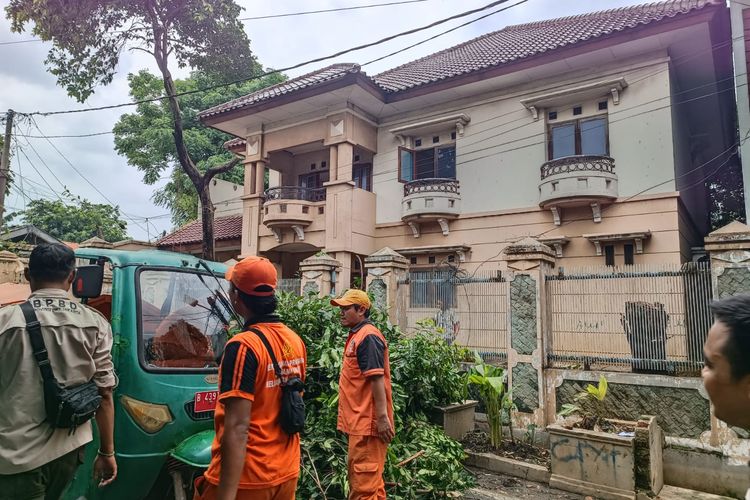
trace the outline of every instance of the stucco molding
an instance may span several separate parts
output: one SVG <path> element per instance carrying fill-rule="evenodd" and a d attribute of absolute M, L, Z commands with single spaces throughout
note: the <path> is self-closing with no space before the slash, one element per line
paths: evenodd
<path fill-rule="evenodd" d="M 462 113 L 457 113 L 419 121 L 412 122 L 389 129 L 389 132 L 397 137 L 400 136 L 409 136 L 417 134 L 424 129 L 443 125 L 447 127 L 451 125 L 455 127 L 458 135 L 464 136 L 464 128 L 470 121 L 469 115 Z"/>
<path fill-rule="evenodd" d="M 539 120 L 539 110 L 543 108 L 552 107 L 568 104 L 584 100 L 594 99 L 609 94 L 612 96 L 613 104 L 617 105 L 620 101 L 620 94 L 628 85 L 624 77 L 617 78 L 564 88 L 522 99 L 520 101 L 523 106 L 530 111 L 534 120 Z"/>

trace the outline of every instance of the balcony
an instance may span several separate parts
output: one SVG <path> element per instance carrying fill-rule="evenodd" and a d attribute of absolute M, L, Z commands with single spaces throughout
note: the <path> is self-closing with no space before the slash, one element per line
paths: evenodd
<path fill-rule="evenodd" d="M 601 222 L 601 206 L 615 200 L 618 196 L 618 180 L 615 171 L 615 162 L 613 158 L 606 156 L 583 155 L 565 157 L 546 162 L 541 166 L 541 180 L 539 186 L 540 199 L 539 203 L 540 207 L 551 210 L 556 225 L 561 225 L 561 209 L 567 207 L 578 207 L 587 206 L 591 207 L 594 222 Z"/>
<path fill-rule="evenodd" d="M 294 231 L 299 241 L 304 241 L 304 229 L 311 224 L 317 218 L 324 217 L 326 193 L 326 188 L 309 188 L 293 186 L 284 186 L 267 189 L 264 194 L 263 215 L 263 224 L 273 232 L 276 238 L 280 242 L 283 229 L 290 228 Z"/>
<path fill-rule="evenodd" d="M 460 204 L 459 181 L 455 179 L 443 178 L 432 178 L 430 179 L 422 179 L 409 182 L 404 185 L 404 196 L 402 202 L 402 221 L 406 222 L 411 228 L 416 239 L 420 236 L 420 222 L 436 221 L 440 225 L 443 235 L 449 235 L 448 221 L 457 218 L 460 212 Z"/>

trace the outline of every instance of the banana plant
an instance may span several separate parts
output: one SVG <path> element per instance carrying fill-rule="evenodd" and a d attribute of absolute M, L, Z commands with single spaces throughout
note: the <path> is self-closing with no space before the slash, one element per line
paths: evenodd
<path fill-rule="evenodd" d="M 477 387 L 482 401 L 486 409 L 487 417 L 490 430 L 490 443 L 492 447 L 497 448 L 500 444 L 502 440 L 502 417 L 501 413 L 503 397 L 505 390 L 505 370 L 495 366 L 487 364 L 485 362 L 477 352 L 474 352 L 475 363 L 472 367 L 469 376 L 469 383 Z"/>

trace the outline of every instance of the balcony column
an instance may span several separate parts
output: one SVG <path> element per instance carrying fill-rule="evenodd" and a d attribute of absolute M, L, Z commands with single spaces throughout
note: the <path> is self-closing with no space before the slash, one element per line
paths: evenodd
<path fill-rule="evenodd" d="M 245 195 L 250 195 L 255 193 L 255 168 L 256 170 L 255 162 L 244 162 L 243 193 Z"/>
<path fill-rule="evenodd" d="M 262 194 L 264 190 L 265 173 L 266 169 L 267 163 L 266 161 L 262 160 L 255 162 L 255 177 L 254 194 Z"/>
<path fill-rule="evenodd" d="M 338 178 L 338 145 L 333 145 L 329 147 L 329 152 L 330 156 L 329 161 L 329 181 L 336 181 Z"/>
<path fill-rule="evenodd" d="M 337 168 L 336 180 L 343 181 L 352 181 L 353 150 L 353 145 L 349 143 L 341 143 L 337 145 Z"/>

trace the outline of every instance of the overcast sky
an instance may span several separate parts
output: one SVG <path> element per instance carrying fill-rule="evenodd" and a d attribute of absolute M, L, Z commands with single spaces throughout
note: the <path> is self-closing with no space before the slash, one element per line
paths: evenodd
<path fill-rule="evenodd" d="M 16 175 L 16 186 L 6 202 L 8 211 L 23 209 L 28 200 L 39 198 L 56 199 L 65 186 L 74 194 L 96 203 L 111 203 L 119 206 L 128 219 L 128 234 L 135 239 L 151 239 L 172 228 L 167 209 L 153 205 L 151 198 L 158 185 L 145 185 L 139 172 L 115 152 L 112 134 L 93 137 L 50 139 L 59 152 L 43 138 L 17 138 L 21 151 L 13 160 L 11 168 Z M 427 24 L 452 15 L 488 4 L 490 0 L 425 0 L 418 3 L 347 11 L 248 21 L 244 22 L 254 54 L 264 66 L 278 68 L 289 66 Z M 154 63 L 144 53 L 124 53 L 113 83 L 100 89 L 83 105 L 68 97 L 45 68 L 44 61 L 51 44 L 40 42 L 1 44 L 32 39 L 28 33 L 11 34 L 9 22 L 3 16 L 0 20 L 0 111 L 11 109 L 22 112 L 67 110 L 129 102 L 127 75 L 143 68 L 156 72 Z M 642 3 L 634 0 L 528 0 L 520 5 L 363 68 L 371 75 L 509 25 L 560 17 Z M 110 131 L 122 113 L 132 112 L 132 108 L 35 118 L 44 135 L 75 135 Z M 243 17 L 386 3 L 393 0 L 330 0 L 300 1 L 242 0 Z M 293 77 L 336 62 L 362 63 L 405 47 L 481 15 L 472 16 L 332 60 L 303 67 L 287 75 Z M 23 123 L 15 130 L 19 134 L 40 136 L 32 125 Z M 176 78 L 187 74 L 172 66 Z M 0 0 L 0 5 L 7 6 L 7 0 Z"/>

